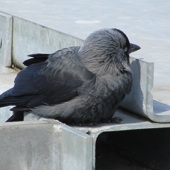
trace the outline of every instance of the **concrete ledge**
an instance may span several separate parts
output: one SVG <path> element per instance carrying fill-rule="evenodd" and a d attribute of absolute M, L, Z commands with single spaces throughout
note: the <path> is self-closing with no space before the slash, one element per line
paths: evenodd
<path fill-rule="evenodd" d="M 0 30 L 0 65 L 3 66 L 11 66 L 11 52 L 12 36 L 12 16 L 4 13 L 0 12 L 0 25 L 1 23 Z"/>
<path fill-rule="evenodd" d="M 28 54 L 39 53 L 52 53 L 62 48 L 71 46 L 80 45 L 83 43 L 83 40 L 73 37 L 70 35 L 65 34 L 57 31 L 58 30 L 53 30 L 49 28 L 36 24 L 17 17 L 13 17 L 13 60 L 14 64 L 23 69 L 24 65 L 22 64 L 25 59 L 28 59 Z"/>
<path fill-rule="evenodd" d="M 65 125 L 57 121 L 52 123 L 43 121 L 38 122 L 20 123 L 6 123 L 0 125 L 0 146 L 1 150 L 0 155 L 0 163 L 1 169 L 6 170 L 22 170 L 26 169 L 33 170 L 48 170 L 46 169 L 53 170 L 92 170 L 92 139 L 90 136 L 83 133 Z"/>
<path fill-rule="evenodd" d="M 15 170 L 20 170 L 27 169 L 31 170 L 40 169 L 45 170 L 47 169 L 52 170 L 56 169 L 67 170 L 104 170 L 107 168 L 120 170 L 124 169 L 135 170 L 150 170 L 151 168 L 164 167 L 169 168 L 169 137 L 169 124 L 152 123 L 146 120 L 137 117 L 133 118 L 125 112 L 124 116 L 121 111 L 119 114 L 123 119 L 125 121 L 121 124 L 102 124 L 92 127 L 70 127 L 56 120 L 42 119 L 39 121 L 35 121 L 0 124 L 0 146 L 1 150 L 0 155 L 0 164 L 2 169 Z M 163 152 L 159 152 L 159 154 L 153 154 L 156 153 L 163 148 Z M 127 161 L 133 162 L 133 164 L 127 164 Z M 150 152 L 147 153 L 149 148 Z M 146 131 L 143 129 L 149 129 Z M 153 162 L 154 159 L 157 162 Z M 117 152 L 113 151 L 117 150 Z"/>
<path fill-rule="evenodd" d="M 120 133 L 127 131 L 137 131 L 140 133 L 141 130 L 149 130 L 150 128 L 150 131 L 156 129 L 162 129 L 162 132 L 164 132 L 163 128 L 165 128 L 169 129 L 170 125 L 170 123 L 155 123 L 151 122 L 144 118 L 134 115 L 130 114 L 127 112 L 123 110 L 117 110 L 116 115 L 114 116 L 120 117 L 123 121 L 122 123 L 118 124 L 115 123 L 99 124 L 95 126 L 78 127 L 78 126 L 72 127 L 85 134 L 89 133 L 88 134 L 92 137 L 93 142 L 92 145 L 92 151 L 90 151 L 92 155 L 93 159 L 93 167 L 97 167 L 96 166 L 97 154 L 98 150 L 97 145 L 98 141 L 101 137 L 102 135 L 102 140 L 104 140 L 106 146 L 102 146 L 107 148 L 107 144 L 111 141 L 107 140 L 108 135 L 104 135 L 107 133 L 109 134 Z M 24 120 L 29 122 L 34 121 L 40 120 L 40 122 L 42 121 L 46 121 L 51 123 L 55 123 L 57 121 L 55 120 L 45 119 L 30 113 L 31 114 L 25 114 Z M 125 168 L 125 170 L 127 166 L 124 162 L 120 165 L 119 166 L 120 160 L 118 156 L 117 158 L 116 158 L 119 163 L 112 164 L 112 161 L 110 161 L 110 168 L 112 168 L 118 165 L 117 169 L 119 170 L 123 170 L 119 167 Z M 142 144 L 142 140 L 141 142 L 141 146 L 138 147 L 138 149 L 142 148 L 147 152 L 145 149 L 146 146 Z M 143 170 L 143 165 L 138 166 L 138 170 Z M 110 148 L 115 149 L 114 146 L 114 139 L 111 147 L 110 145 Z M 130 139 L 125 139 L 135 141 L 135 136 L 134 136 Z M 146 144 L 150 142 L 146 138 Z M 165 166 L 169 166 L 168 162 L 164 161 L 167 162 Z M 164 141 L 160 139 L 161 143 L 164 143 Z M 130 170 L 134 166 L 129 166 Z M 166 145 L 167 149 L 169 146 L 167 143 Z M 105 160 L 109 161 L 106 156 Z M 103 162 L 102 161 L 101 159 L 100 162 L 97 161 L 97 163 Z M 105 170 L 104 166 L 101 170 Z M 102 156 L 103 153 L 98 154 Z M 140 157 L 140 152 L 138 156 Z M 128 133 L 132 133 L 134 132 L 130 132 Z M 120 142 L 122 142 L 121 140 L 120 138 Z M 126 145 L 126 141 L 124 141 L 125 143 Z M 152 144 L 150 147 L 152 148 Z M 166 154 L 168 153 L 170 152 L 166 152 Z M 149 170 L 149 168 L 147 169 L 145 170 Z M 74 132 L 77 133 L 77 131 Z M 136 170 L 135 167 L 134 170 Z"/>
<path fill-rule="evenodd" d="M 11 170 L 36 169 L 43 169 L 41 170 L 51 169 L 51 165 L 53 165 L 52 145 L 51 145 L 53 141 L 52 134 L 52 130 L 51 126 L 50 126 L 45 123 L 43 123 L 39 122 L 38 125 L 35 121 L 35 123 L 24 124 L 12 123 L 1 124 L 0 127 L 0 144 L 1 152 L 0 161 L 1 169 Z"/>

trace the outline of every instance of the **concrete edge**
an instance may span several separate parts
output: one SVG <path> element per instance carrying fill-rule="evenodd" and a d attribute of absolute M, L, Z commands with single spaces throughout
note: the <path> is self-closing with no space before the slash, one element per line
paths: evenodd
<path fill-rule="evenodd" d="M 12 16 L 8 14 L 1 12 L 0 13 L 0 21 L 1 25 L 0 30 L 0 58 L 1 62 L 0 64 L 5 67 L 10 67 L 11 65 L 11 59 L 12 37 Z"/>
<path fill-rule="evenodd" d="M 0 144 L 1 150 L 1 156 L 3 153 L 3 158 L 0 159 L 1 169 L 11 169 L 15 170 L 28 168 L 33 169 L 40 169 L 44 170 L 49 169 L 59 169 L 68 170 L 66 169 L 75 170 L 93 170 L 92 163 L 92 145 L 93 141 L 92 137 L 72 127 L 66 125 L 58 121 L 44 119 L 40 121 L 18 122 L 0 123 L 0 136 L 1 140 Z M 12 159 L 11 164 L 7 165 L 8 159 Z M 13 154 L 8 155 L 10 151 Z M 16 157 L 12 156 L 17 153 Z"/>

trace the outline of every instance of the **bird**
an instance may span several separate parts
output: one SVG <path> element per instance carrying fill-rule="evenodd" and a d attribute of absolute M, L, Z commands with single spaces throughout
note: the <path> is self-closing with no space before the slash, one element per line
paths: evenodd
<path fill-rule="evenodd" d="M 108 122 L 112 120 L 115 112 L 123 99 L 131 90 L 133 79 L 133 73 L 130 65 L 129 54 L 140 49 L 140 46 L 131 43 L 125 33 L 119 29 L 115 28 L 104 28 L 91 33 L 85 40 L 82 46 L 73 46 L 61 49 L 51 54 L 46 54 L 38 53 L 29 55 L 30 58 L 23 62 L 26 67 L 18 73 L 15 79 L 13 87 L 0 95 L 0 107 L 13 106 L 12 110 L 14 114 L 6 121 L 23 121 L 23 112 L 30 112 L 42 117 L 56 119 L 64 123 L 74 125 L 96 124 L 97 123 Z"/>

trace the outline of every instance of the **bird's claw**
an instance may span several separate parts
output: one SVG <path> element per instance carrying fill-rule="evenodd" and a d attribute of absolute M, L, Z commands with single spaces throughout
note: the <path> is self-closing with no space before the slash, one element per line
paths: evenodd
<path fill-rule="evenodd" d="M 123 119 L 119 117 L 114 117 L 110 119 L 109 122 L 112 123 L 122 123 Z"/>

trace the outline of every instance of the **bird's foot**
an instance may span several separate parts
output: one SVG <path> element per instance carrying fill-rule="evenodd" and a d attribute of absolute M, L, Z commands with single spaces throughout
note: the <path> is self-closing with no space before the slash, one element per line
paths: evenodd
<path fill-rule="evenodd" d="M 119 123 L 117 124 L 122 123 L 123 119 L 119 117 L 111 117 L 113 118 L 109 119 L 109 123 Z"/>
<path fill-rule="evenodd" d="M 98 124 L 94 122 L 89 122 L 91 123 L 80 123 L 77 125 L 81 127 L 84 126 L 96 126 Z"/>

